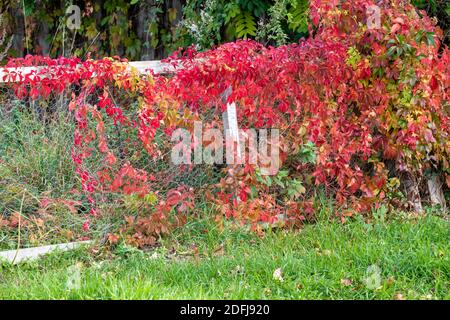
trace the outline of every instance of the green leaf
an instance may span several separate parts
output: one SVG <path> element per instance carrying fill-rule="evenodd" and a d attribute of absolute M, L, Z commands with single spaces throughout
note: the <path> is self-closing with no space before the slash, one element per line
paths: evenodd
<path fill-rule="evenodd" d="M 392 57 L 394 54 L 397 48 L 398 47 L 392 46 L 394 47 L 390 47 L 387 51 L 386 53 L 387 57 Z"/>
<path fill-rule="evenodd" d="M 431 46 L 435 46 L 434 33 L 432 32 L 427 32 L 426 36 L 428 45 Z"/>
<path fill-rule="evenodd" d="M 155 193 L 150 193 L 146 195 L 145 194 L 144 199 L 145 201 L 151 204 L 155 204 L 156 203 L 158 199 Z"/>
<path fill-rule="evenodd" d="M 295 32 L 304 33 L 308 32 L 308 1 L 302 1 L 295 4 L 297 5 L 289 10 L 287 15 L 288 19 L 288 25 L 289 29 Z"/>
<path fill-rule="evenodd" d="M 246 39 L 250 36 L 256 36 L 256 32 L 257 28 L 255 20 L 255 18 L 247 11 L 238 14 L 234 20 L 236 35 L 237 38 L 242 38 Z"/>
<path fill-rule="evenodd" d="M 316 148 L 315 144 L 311 141 L 308 141 L 307 143 L 302 146 L 298 154 L 299 159 L 304 163 L 310 163 L 314 164 L 316 161 Z"/>
<path fill-rule="evenodd" d="M 298 198 L 301 195 L 305 193 L 306 193 L 306 189 L 301 182 L 295 179 L 293 179 L 290 183 L 290 184 L 287 190 L 288 196 L 292 199 Z"/>
<path fill-rule="evenodd" d="M 237 15 L 241 14 L 241 10 L 238 4 L 233 2 L 229 2 L 231 3 L 226 4 L 224 9 L 225 11 L 225 19 L 224 17 L 225 24 L 229 24 L 231 20 L 235 18 Z"/>

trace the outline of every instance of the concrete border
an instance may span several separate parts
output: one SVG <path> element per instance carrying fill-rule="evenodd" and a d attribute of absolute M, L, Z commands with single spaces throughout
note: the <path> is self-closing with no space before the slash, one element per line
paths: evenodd
<path fill-rule="evenodd" d="M 91 244 L 93 241 L 81 241 L 79 242 L 74 242 L 62 244 L 50 245 L 16 250 L 12 250 L 4 251 L 0 252 L 0 261 L 5 260 L 10 263 L 17 264 L 27 260 L 34 260 L 48 253 L 52 252 L 56 250 L 63 251 L 68 251 L 79 247 L 85 245 Z"/>

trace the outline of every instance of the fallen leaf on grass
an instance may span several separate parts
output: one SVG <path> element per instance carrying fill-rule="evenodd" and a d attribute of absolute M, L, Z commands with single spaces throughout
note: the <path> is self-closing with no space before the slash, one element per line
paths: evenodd
<path fill-rule="evenodd" d="M 222 244 L 220 245 L 216 248 L 215 249 L 213 253 L 214 258 L 215 257 L 222 256 L 225 254 L 224 245 Z"/>
<path fill-rule="evenodd" d="M 282 282 L 284 281 L 283 276 L 282 270 L 281 268 L 277 268 L 273 273 L 273 279 L 278 281 Z"/>
<path fill-rule="evenodd" d="M 395 294 L 394 299 L 395 300 L 405 300 L 404 296 L 400 293 L 396 293 L 398 294 Z"/>
<path fill-rule="evenodd" d="M 351 286 L 353 282 L 352 281 L 352 280 L 345 278 L 344 279 L 340 279 L 342 280 L 340 281 L 342 285 L 347 286 Z"/>
<path fill-rule="evenodd" d="M 119 239 L 119 236 L 115 234 L 109 233 L 108 236 L 108 241 L 110 244 L 114 244 L 118 243 Z"/>

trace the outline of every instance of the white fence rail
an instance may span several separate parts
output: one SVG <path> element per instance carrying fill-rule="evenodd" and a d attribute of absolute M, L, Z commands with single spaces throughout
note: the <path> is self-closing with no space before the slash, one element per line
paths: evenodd
<path fill-rule="evenodd" d="M 232 103 L 227 103 L 227 107 L 225 111 L 222 115 L 222 118 L 224 126 L 225 136 L 230 135 L 231 141 L 233 141 L 237 147 L 237 157 L 240 158 L 241 154 L 239 134 L 237 119 L 236 105 L 233 101 Z M 151 61 L 141 61 L 127 62 L 130 66 L 135 68 L 142 74 L 144 74 L 151 70 L 156 74 L 168 72 L 176 72 L 175 68 L 170 64 L 161 62 L 160 60 L 153 60 Z M 40 67 L 21 67 L 17 68 L 0 68 L 0 83 L 8 83 L 21 81 L 19 75 L 13 80 L 10 76 L 9 79 L 4 79 L 4 76 L 13 71 L 20 75 L 32 74 Z M 231 94 L 231 90 L 227 90 L 224 94 L 224 98 Z"/>
<path fill-rule="evenodd" d="M 169 71 L 175 71 L 174 67 L 170 64 L 162 62 L 158 60 L 154 60 L 150 61 L 135 61 L 127 63 L 132 67 L 136 68 L 141 74 L 147 73 L 147 70 L 152 70 L 156 74 L 157 74 Z M 17 73 L 17 75 L 22 74 L 23 76 L 28 75 L 32 75 L 35 71 L 39 69 L 39 67 L 28 67 L 8 68 L 4 67 L 0 69 L 0 83 L 17 82 L 21 80 L 18 76 L 14 78 L 4 79 L 5 75 L 9 74 L 11 76 L 11 72 Z"/>

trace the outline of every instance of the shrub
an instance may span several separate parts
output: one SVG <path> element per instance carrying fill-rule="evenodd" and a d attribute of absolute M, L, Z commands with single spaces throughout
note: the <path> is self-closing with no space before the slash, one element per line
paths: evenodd
<path fill-rule="evenodd" d="M 310 4 L 312 25 L 309 39 L 298 43 L 273 48 L 251 41 L 239 41 L 222 45 L 213 50 L 199 53 L 191 49 L 176 53 L 169 61 L 180 69 L 169 77 L 153 75 L 142 77 L 127 67 L 126 61 L 117 59 L 85 60 L 60 58 L 55 60 L 39 57 L 30 57 L 11 61 L 8 66 L 43 65 L 36 75 L 23 77 L 15 89 L 18 97 L 43 95 L 75 85 L 82 87 L 78 94 L 74 94 L 71 105 L 76 121 L 72 157 L 91 205 L 91 214 L 96 215 L 96 202 L 105 201 L 109 193 L 136 194 L 143 198 L 151 194 L 158 196 L 152 211 L 157 212 L 161 205 L 167 205 L 163 213 L 186 212 L 191 208 L 180 195 L 170 200 L 164 198 L 164 194 L 173 194 L 174 175 L 170 167 L 162 171 L 144 163 L 167 159 L 166 151 L 170 149 L 169 135 L 177 127 L 193 128 L 193 121 L 199 119 L 212 124 L 220 122 L 225 106 L 221 101 L 223 92 L 231 85 L 232 93 L 227 100 L 237 102 L 240 128 L 278 128 L 283 133 L 280 144 L 282 168 L 275 177 L 261 177 L 254 165 L 232 167 L 219 183 L 196 189 L 197 193 L 206 193 L 218 206 L 224 215 L 256 222 L 274 222 L 282 216 L 287 224 L 297 224 L 313 218 L 315 189 L 319 186 L 343 208 L 339 213 L 342 219 L 357 212 L 367 212 L 384 202 L 395 205 L 396 190 L 403 175 L 422 177 L 427 169 L 444 175 L 450 184 L 449 152 L 449 50 L 441 44 L 442 32 L 428 16 L 419 16 L 409 1 L 395 0 L 380 7 L 381 25 L 377 28 L 367 28 L 368 7 L 375 4 L 370 0 L 357 0 L 349 2 L 312 0 Z M 89 159 L 94 153 L 104 158 L 94 173 L 88 169 Z M 113 129 L 123 133 L 121 143 L 110 138 Z M 46 73 L 52 73 L 53 79 L 46 79 Z"/>

